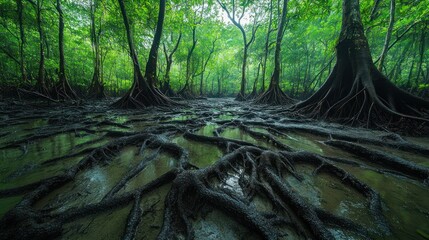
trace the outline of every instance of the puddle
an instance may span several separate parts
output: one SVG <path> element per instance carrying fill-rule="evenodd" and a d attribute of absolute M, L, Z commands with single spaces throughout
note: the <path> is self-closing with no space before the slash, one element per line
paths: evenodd
<path fill-rule="evenodd" d="M 316 141 L 314 136 L 302 133 L 302 134 L 291 133 L 287 133 L 286 136 L 276 136 L 277 139 L 284 144 L 288 146 L 289 146 L 295 150 L 299 150 L 301 151 L 303 150 L 315 153 L 322 154 L 323 154 L 323 150 L 320 145 L 322 145 L 322 144 Z"/>
<path fill-rule="evenodd" d="M 86 148 L 100 146 L 107 142 L 108 139 L 91 144 L 87 142 L 98 138 L 100 136 L 94 135 L 77 135 L 74 133 L 66 133 L 43 139 L 37 141 L 28 145 L 24 145 L 20 148 L 13 148 L 0 150 L 1 161 L 0 162 L 0 189 L 19 186 L 56 175 L 79 161 L 81 157 L 76 157 L 65 159 L 54 164 L 46 165 L 41 165 L 44 161 L 58 157 L 61 157 L 72 152 L 77 152 Z"/>
<path fill-rule="evenodd" d="M 359 144 L 368 148 L 372 149 L 386 153 L 390 155 L 393 155 L 425 167 L 429 168 L 429 157 L 400 150 L 381 146 L 377 146 L 366 144 Z"/>
<path fill-rule="evenodd" d="M 210 211 L 209 213 L 201 217 L 193 223 L 194 227 L 195 235 L 195 239 L 201 240 L 212 239 L 238 239 L 257 240 L 261 238 L 250 230 L 240 224 L 233 219 L 227 216 L 223 213 L 219 211 Z"/>
<path fill-rule="evenodd" d="M 222 120 L 230 120 L 237 119 L 238 117 L 237 115 L 229 114 L 220 114 L 217 118 L 217 119 Z"/>
<path fill-rule="evenodd" d="M 122 190 L 117 193 L 121 194 L 125 192 L 130 192 L 140 187 L 141 187 L 172 169 L 177 166 L 177 161 L 172 157 L 168 155 L 164 154 L 160 154 L 159 156 L 146 166 L 144 170 L 142 171 L 136 176 L 128 182 Z M 146 156 L 152 155 L 153 151 L 146 153 Z M 144 159 L 141 156 L 140 159 Z"/>
<path fill-rule="evenodd" d="M 207 124 L 207 125 L 203 127 L 197 131 L 196 130 L 195 134 L 200 135 L 211 137 L 215 136 L 214 135 L 214 131 L 220 126 L 216 124 Z"/>
<path fill-rule="evenodd" d="M 91 143 L 102 135 L 79 132 L 60 134 L 15 148 L 0 150 L 0 189 L 6 189 L 31 183 L 60 173 L 81 160 L 83 156 L 77 156 L 61 160 L 51 164 L 41 165 L 44 161 L 88 148 L 103 145 L 112 139 L 106 139 Z M 415 181 L 396 176 L 382 174 L 344 164 L 334 163 L 352 174 L 379 192 L 382 200 L 383 211 L 393 231 L 392 235 L 384 237 L 391 239 L 424 239 L 421 233 L 428 232 L 429 226 L 429 192 L 427 187 Z M 106 164 L 97 165 L 78 174 L 76 179 L 45 196 L 35 204 L 34 208 L 39 209 L 45 208 L 54 213 L 60 213 L 68 209 L 98 202 L 132 169 L 136 167 L 145 157 L 152 154 L 156 150 L 147 150 L 143 156 L 137 154 L 140 147 L 130 146 L 121 150 L 119 154 Z M 289 186 L 308 202 L 338 216 L 342 216 L 360 224 L 369 229 L 374 229 L 374 222 L 368 210 L 368 202 L 364 196 L 346 186 L 338 179 L 324 173 L 312 175 L 314 167 L 297 164 L 296 169 L 305 179 L 301 182 L 286 174 L 284 180 Z M 129 205 L 86 217 L 65 225 L 62 239 L 121 239 L 132 203 Z M 222 212 L 207 209 L 198 214 L 197 219 L 193 219 L 196 239 L 260 239 L 253 232 Z M 143 210 L 148 212 L 143 215 L 136 234 L 136 239 L 155 239 L 161 229 L 164 210 L 164 199 L 172 185 L 166 185 L 144 196 L 140 204 Z M 303 150 L 327 156 L 338 157 L 358 161 L 353 155 L 321 143 L 327 138 L 297 131 L 283 136 L 276 136 L 280 141 L 296 150 Z M 103 113 L 88 114 L 84 117 L 93 120 L 109 120 L 116 123 L 129 125 L 130 129 L 113 126 L 102 126 L 92 130 L 140 131 L 159 124 L 158 119 L 148 112 L 117 116 L 110 112 L 110 117 Z M 153 180 L 176 166 L 177 162 L 174 157 L 161 152 L 146 168 L 127 183 L 117 194 L 132 191 Z M 210 166 L 223 156 L 223 152 L 214 145 L 189 140 L 177 135 L 170 140 L 188 150 L 191 163 L 201 168 Z M 35 132 L 42 132 L 49 120 L 37 119 L 0 129 L 0 133 L 11 133 L 1 138 L 0 144 L 26 136 Z M 221 133 L 222 137 L 244 141 L 263 147 L 276 150 L 272 144 L 255 138 L 237 128 L 227 128 Z M 239 184 L 238 174 L 230 171 L 224 183 L 213 183 L 214 187 L 234 192 L 238 196 L 243 196 L 243 191 Z M 239 118 L 238 114 L 245 113 L 242 107 L 226 106 L 212 111 L 216 120 L 230 120 Z M 426 157 L 393 149 L 367 145 L 374 149 L 381 150 L 429 167 L 429 161 Z M 184 121 L 198 118 L 198 113 L 187 110 L 181 113 L 177 112 L 156 116 L 165 121 Z M 256 195 L 250 205 L 259 211 L 266 213 L 273 213 L 272 205 L 265 196 Z M 21 200 L 22 196 L 0 198 L 0 218 Z M 360 239 L 352 233 L 331 227 L 330 231 L 336 239 Z M 213 132 L 220 125 L 209 123 L 194 133 L 205 136 L 214 136 Z M 429 138 L 406 138 L 415 143 L 429 148 Z M 286 227 L 280 231 L 289 234 L 281 239 L 299 239 L 295 232 Z M 380 132 L 345 129 L 351 133 L 371 136 Z M 256 127 L 251 130 L 262 133 L 268 133 L 265 128 Z M 382 237 L 370 236 L 375 239 Z"/>
<path fill-rule="evenodd" d="M 6 212 L 7 212 L 11 209 L 17 204 L 21 201 L 22 197 L 23 196 L 13 196 L 15 197 L 0 198 L 0 218 L 2 218 Z"/>
<path fill-rule="evenodd" d="M 258 146 L 264 147 L 270 149 L 276 149 L 274 145 L 267 143 L 266 141 L 258 140 L 254 138 L 248 134 L 237 128 L 226 128 L 220 135 L 225 138 L 227 138 L 239 140 L 254 144 Z"/>
<path fill-rule="evenodd" d="M 252 131 L 266 134 L 270 134 L 269 131 L 263 128 L 259 128 L 253 127 L 255 128 L 251 128 Z"/>
<path fill-rule="evenodd" d="M 77 175 L 74 181 L 63 186 L 44 197 L 36 204 L 36 208 L 42 208 L 44 207 L 51 208 L 58 212 L 61 212 L 72 207 L 77 207 L 92 203 L 98 202 L 110 191 L 128 170 L 136 165 L 136 154 L 138 150 L 136 147 L 127 147 L 121 151 L 119 155 L 108 164 L 103 166 L 95 166 Z"/>
<path fill-rule="evenodd" d="M 175 116 L 170 119 L 172 121 L 183 121 L 190 120 L 196 118 L 197 118 L 197 116 L 193 114 L 185 115 L 187 114 L 183 115 L 185 114 L 179 114 Z"/>
<path fill-rule="evenodd" d="M 164 201 L 171 187 L 171 183 L 164 186 L 144 196 L 142 200 L 140 205 L 143 211 L 147 211 L 146 215 L 143 215 L 140 223 L 137 229 L 135 239 L 156 239 L 159 233 L 162 226 L 163 220 L 164 209 L 165 201 Z"/>
<path fill-rule="evenodd" d="M 130 211 L 132 207 L 132 203 L 127 206 L 103 213 L 86 217 L 64 225 L 63 236 L 62 234 L 61 239 L 73 240 L 84 239 L 104 240 L 105 239 L 121 239 L 123 233 L 127 222 L 127 218 Z"/>
<path fill-rule="evenodd" d="M 173 139 L 172 138 L 172 142 L 177 144 L 186 149 L 189 153 L 190 163 L 191 163 L 199 167 L 204 167 L 212 165 L 215 162 L 221 157 L 224 156 L 222 152 L 219 148 L 214 145 L 207 144 L 201 143 L 194 141 L 190 141 L 182 137 L 177 137 Z"/>
<path fill-rule="evenodd" d="M 417 231 L 427 231 L 429 228 L 429 192 L 425 186 L 415 181 L 389 175 L 382 174 L 369 170 L 365 170 L 350 166 L 343 165 L 343 168 L 349 171 L 376 190 L 380 194 L 384 207 L 384 213 L 388 221 L 392 228 L 394 239 L 424 239 Z"/>

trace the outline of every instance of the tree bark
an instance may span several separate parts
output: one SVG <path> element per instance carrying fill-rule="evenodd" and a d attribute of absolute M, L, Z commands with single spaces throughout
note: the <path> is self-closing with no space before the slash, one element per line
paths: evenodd
<path fill-rule="evenodd" d="M 171 52 L 169 54 L 165 44 L 164 42 L 163 47 L 166 60 L 166 68 L 164 76 L 164 80 L 162 89 L 163 93 L 167 95 L 168 96 L 174 96 L 177 94 L 171 89 L 170 82 L 170 74 L 171 68 L 173 61 L 173 56 L 174 54 L 177 50 L 181 41 L 182 36 L 182 32 L 180 32 L 179 36 Z"/>
<path fill-rule="evenodd" d="M 200 96 L 204 95 L 203 94 L 203 86 L 204 74 L 209 61 L 210 61 L 211 57 L 215 50 L 215 44 L 218 39 L 217 38 L 213 40 L 211 50 L 210 48 L 209 53 L 207 58 L 204 62 L 202 67 L 202 71 L 197 75 L 201 75 L 200 82 Z"/>
<path fill-rule="evenodd" d="M 170 74 L 171 68 L 173 61 L 173 56 L 174 54 L 177 50 L 181 41 L 182 35 L 181 31 L 179 35 L 179 36 L 171 52 L 169 54 L 165 44 L 163 45 L 165 57 L 166 57 L 166 61 L 167 65 L 166 64 L 166 69 L 164 77 L 164 81 L 168 83 L 170 83 Z"/>
<path fill-rule="evenodd" d="M 394 25 L 395 19 L 395 0 L 391 0 L 390 7 L 390 17 L 388 29 L 386 35 L 384 44 L 383 48 L 378 65 L 378 69 L 381 73 L 384 63 L 389 47 L 391 37 Z"/>
<path fill-rule="evenodd" d="M 417 72 L 414 85 L 417 90 L 418 90 L 420 77 L 421 77 L 423 69 L 422 68 L 424 60 L 425 50 L 425 46 L 426 30 L 426 26 L 422 28 L 420 38 L 419 54 L 419 58 Z"/>
<path fill-rule="evenodd" d="M 102 60 L 101 62 L 100 44 L 101 27 L 97 32 L 95 17 L 96 12 L 98 3 L 96 2 L 99 0 L 91 0 L 90 7 L 91 32 L 91 45 L 93 50 L 94 58 L 94 66 L 93 75 L 89 92 L 90 92 L 90 96 L 99 99 L 105 98 L 104 87 L 101 70 Z"/>
<path fill-rule="evenodd" d="M 127 40 L 129 48 L 129 53 L 133 63 L 134 76 L 133 85 L 126 95 L 112 105 L 113 107 L 126 108 L 144 108 L 157 105 L 172 105 L 176 104 L 158 90 L 154 85 L 156 78 L 157 60 L 158 50 L 160 43 L 165 13 L 165 0 L 160 0 L 158 18 L 155 34 L 147 62 L 145 75 L 143 76 L 135 49 L 125 5 L 123 0 L 118 0 L 123 18 L 124 25 L 126 30 Z"/>
<path fill-rule="evenodd" d="M 272 30 L 273 9 L 273 0 L 270 0 L 270 7 L 269 22 L 266 36 L 265 40 L 264 51 L 263 61 L 262 68 L 262 80 L 261 93 L 265 92 L 265 79 L 267 63 L 268 56 L 269 50 L 270 37 Z"/>
<path fill-rule="evenodd" d="M 279 25 L 276 40 L 276 44 L 274 62 L 274 69 L 270 84 L 270 88 L 271 87 L 279 86 L 279 81 L 281 68 L 280 65 L 280 60 L 281 44 L 284 32 L 285 24 L 286 20 L 287 8 L 288 1 L 287 0 L 283 0 L 283 6 L 281 18 L 279 22 Z"/>
<path fill-rule="evenodd" d="M 193 96 L 192 88 L 189 82 L 191 78 L 191 64 L 192 56 L 198 41 L 196 37 L 196 26 L 193 26 L 192 31 L 192 44 L 190 48 L 188 50 L 186 61 L 186 67 L 185 84 L 183 88 L 179 91 L 179 95 L 180 95 L 184 98 L 190 99 L 194 97 Z"/>
<path fill-rule="evenodd" d="M 281 49 L 281 44 L 284 33 L 284 29 L 285 27 L 287 10 L 288 0 L 283 0 L 283 4 L 281 16 L 279 20 L 279 24 L 276 39 L 276 43 L 274 61 L 274 70 L 271 79 L 269 89 L 256 99 L 255 103 L 266 104 L 273 104 L 277 105 L 288 104 L 292 102 L 292 99 L 287 96 L 280 88 L 279 83 L 281 67 L 280 57 Z"/>
<path fill-rule="evenodd" d="M 257 30 L 259 26 L 256 22 L 256 16 L 252 27 L 251 38 L 247 41 L 247 36 L 245 30 L 240 22 L 244 15 L 245 10 L 246 6 L 244 4 L 242 7 L 242 12 L 240 15 L 236 10 L 237 6 L 235 1 L 232 1 L 232 13 L 228 9 L 226 5 L 219 0 L 216 0 L 223 10 L 226 12 L 228 17 L 231 21 L 240 31 L 242 35 L 243 41 L 243 59 L 241 71 L 242 71 L 241 82 L 240 87 L 240 91 L 235 100 L 242 101 L 246 100 L 246 69 L 248 54 L 248 49 L 255 39 L 255 35 Z"/>
<path fill-rule="evenodd" d="M 37 81 L 36 86 L 36 91 L 43 95 L 50 96 L 49 92 L 47 88 L 45 76 L 45 48 L 44 43 L 45 43 L 43 27 L 42 26 L 42 17 L 41 12 L 42 10 L 43 0 L 36 0 L 36 2 L 32 0 L 26 0 L 31 3 L 35 9 L 36 13 L 36 21 L 37 29 L 39 36 L 39 65 Z"/>
<path fill-rule="evenodd" d="M 158 55 L 158 51 L 161 39 L 165 14 L 165 4 L 166 6 L 165 0 L 160 0 L 158 18 L 155 34 L 151 47 L 148 60 L 146 66 L 145 77 L 148 83 L 153 88 L 156 81 L 157 63 Z"/>
<path fill-rule="evenodd" d="M 56 95 L 57 99 L 77 99 L 77 96 L 70 86 L 65 73 L 65 67 L 64 44 L 64 21 L 62 8 L 61 4 L 61 0 L 56 0 L 56 8 L 58 13 L 59 19 L 59 38 L 58 36 L 59 42 L 59 73 L 58 71 L 59 82 L 57 87 L 55 90 L 54 95 Z"/>
<path fill-rule="evenodd" d="M 353 125 L 361 125 L 369 127 L 381 127 L 396 130 L 400 128 L 404 131 L 415 131 L 421 128 L 426 128 L 429 122 L 429 102 L 405 92 L 393 85 L 376 67 L 372 59 L 367 39 L 365 35 L 360 15 L 359 0 L 343 0 L 343 8 L 342 25 L 337 48 L 337 63 L 324 85 L 308 99 L 296 105 L 295 109 L 310 116 L 323 119 L 327 118 Z"/>
<path fill-rule="evenodd" d="M 253 83 L 253 88 L 251 94 L 250 93 L 247 97 L 248 100 L 252 100 L 256 98 L 258 95 L 257 86 L 258 78 L 259 80 L 260 70 L 262 65 L 261 61 L 258 65 L 258 69 L 257 70 L 255 79 Z"/>

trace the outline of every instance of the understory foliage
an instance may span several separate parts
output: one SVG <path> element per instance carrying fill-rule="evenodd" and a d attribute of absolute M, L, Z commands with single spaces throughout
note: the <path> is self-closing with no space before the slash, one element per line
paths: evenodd
<path fill-rule="evenodd" d="M 240 88 L 242 75 L 243 41 L 241 32 L 229 19 L 217 1 L 166 1 L 166 12 L 157 70 L 159 81 L 155 84 L 160 89 L 167 81 L 175 93 L 183 89 L 194 96 L 236 96 Z M 60 2 L 63 16 L 64 75 L 77 95 L 98 98 L 105 96 L 122 96 L 131 87 L 133 79 L 133 66 L 129 59 L 129 53 L 118 1 L 96 0 L 69 0 Z M 2 96 L 16 95 L 16 90 L 10 87 L 20 87 L 35 86 L 42 74 L 46 86 L 31 89 L 48 95 L 60 81 L 59 18 L 55 0 L 3 0 L 0 6 L 0 81 Z M 390 1 L 361 1 L 361 7 L 364 30 L 369 42 L 373 60 L 379 69 L 380 58 L 383 54 L 381 72 L 397 86 L 419 96 L 427 96 L 428 82 L 428 23 L 427 0 L 419 1 L 397 1 L 390 40 L 385 52 L 385 38 L 389 29 L 391 12 Z M 280 89 L 293 98 L 304 99 L 320 87 L 334 67 L 336 40 L 341 26 L 341 1 L 331 1 L 319 2 L 289 1 L 281 53 Z M 253 1 L 239 1 L 235 4 L 244 7 L 242 26 L 247 35 L 247 43 L 251 38 L 252 29 L 256 29 L 254 41 L 249 45 L 246 69 L 245 95 L 252 93 L 255 77 L 258 93 L 267 89 L 273 72 L 276 35 L 281 14 L 281 2 L 273 0 Z M 140 63 L 146 63 L 157 24 L 158 0 L 143 1 L 139 0 L 125 3 Z M 172 50 L 179 35 L 183 38 L 172 58 L 170 73 L 166 76 L 168 56 L 162 53 L 164 44 L 168 52 Z M 188 54 L 193 44 L 193 31 L 195 27 L 196 44 L 188 61 Z M 40 48 L 44 50 L 44 67 L 40 68 Z M 58 92 L 62 95 L 73 95 L 64 86 Z M 208 59 L 214 39 L 217 39 L 213 52 Z"/>

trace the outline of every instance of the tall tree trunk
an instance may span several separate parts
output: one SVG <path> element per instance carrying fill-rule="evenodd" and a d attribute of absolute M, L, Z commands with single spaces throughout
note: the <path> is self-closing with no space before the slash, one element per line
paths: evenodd
<path fill-rule="evenodd" d="M 217 77 L 217 86 L 218 90 L 217 88 L 218 92 L 217 90 L 217 96 L 220 97 L 221 97 L 222 93 L 221 92 L 221 77 Z"/>
<path fill-rule="evenodd" d="M 204 74 L 206 70 L 206 68 L 215 50 L 215 44 L 218 39 L 216 38 L 215 38 L 212 43 L 212 45 L 209 51 L 209 53 L 205 61 L 202 58 L 203 63 L 202 64 L 202 71 L 198 74 L 196 75 L 201 75 L 200 82 L 200 96 L 204 95 L 203 94 L 203 86 Z"/>
<path fill-rule="evenodd" d="M 395 86 L 383 75 L 378 70 L 373 63 L 367 39 L 365 35 L 360 15 L 359 0 L 343 0 L 343 11 L 341 32 L 337 46 L 337 63 L 324 85 L 308 99 L 296 105 L 296 109 L 313 117 L 322 118 L 328 118 L 354 125 L 361 125 L 388 128 L 404 131 L 422 131 L 417 129 L 426 128 L 429 122 L 428 116 L 429 112 L 429 102 L 405 92 Z M 380 230 L 387 230 L 386 226 L 380 225 Z"/>
<path fill-rule="evenodd" d="M 244 43 L 243 56 L 242 69 L 241 67 L 242 74 L 241 81 L 240 90 L 239 97 L 238 95 L 237 100 L 244 100 L 246 96 L 246 68 L 248 53 L 248 47 L 246 43 L 246 38 L 243 29 L 243 37 Z"/>
<path fill-rule="evenodd" d="M 166 64 L 167 64 L 165 73 L 164 77 L 164 81 L 170 83 L 170 74 L 171 68 L 173 61 L 173 57 L 174 53 L 178 50 L 179 45 L 181 41 L 182 35 L 181 31 L 179 35 L 179 36 L 174 46 L 173 50 L 169 53 L 164 43 L 164 45 L 163 45 L 165 57 L 166 57 Z"/>
<path fill-rule="evenodd" d="M 153 88 L 156 81 L 157 63 L 158 55 L 158 51 L 161 39 L 165 14 L 165 4 L 166 6 L 165 0 L 160 0 L 158 18 L 156 29 L 152 45 L 150 51 L 148 60 L 146 65 L 145 76 L 146 79 L 148 83 Z"/>
<path fill-rule="evenodd" d="M 251 94 L 250 93 L 247 97 L 248 100 L 252 100 L 256 98 L 258 96 L 257 85 L 260 73 L 261 65 L 262 67 L 262 63 L 261 61 L 258 65 L 258 66 L 255 78 L 253 84 L 253 88 Z"/>
<path fill-rule="evenodd" d="M 268 55 L 269 51 L 270 37 L 272 30 L 273 9 L 273 0 L 270 0 L 270 7 L 269 22 L 266 36 L 265 40 L 264 51 L 263 61 L 262 68 L 262 84 L 260 92 L 262 93 L 265 92 L 265 80 L 267 63 Z"/>
<path fill-rule="evenodd" d="M 37 81 L 36 86 L 36 91 L 43 95 L 48 96 L 50 95 L 48 90 L 47 88 L 45 74 L 45 49 L 44 43 L 45 43 L 43 27 L 42 26 L 42 17 L 41 12 L 42 10 L 43 0 L 35 0 L 37 1 L 30 0 L 26 0 L 31 3 L 35 9 L 36 13 L 36 21 L 37 29 L 39 36 L 39 64 Z"/>
<path fill-rule="evenodd" d="M 180 90 L 178 94 L 182 96 L 184 98 L 190 99 L 194 98 L 191 85 L 190 83 L 191 77 L 191 68 L 192 56 L 198 41 L 196 37 L 196 26 L 193 26 L 192 31 L 192 44 L 190 48 L 188 50 L 186 61 L 186 68 L 185 83 L 184 87 Z"/>
<path fill-rule="evenodd" d="M 390 7 L 390 17 L 388 29 L 386 35 L 384 44 L 383 48 L 378 65 L 378 69 L 381 73 L 384 63 L 389 47 L 391 37 L 394 25 L 395 19 L 395 0 L 391 0 Z"/>
<path fill-rule="evenodd" d="M 281 16 L 279 20 L 278 31 L 277 31 L 275 52 L 274 61 L 274 70 L 271 79 L 269 89 L 255 100 L 256 103 L 267 104 L 274 104 L 278 105 L 287 104 L 291 103 L 292 99 L 287 96 L 280 88 L 279 84 L 281 67 L 280 55 L 281 51 L 281 44 L 284 33 L 284 29 L 285 27 L 287 10 L 288 0 L 283 0 L 283 4 Z"/>
<path fill-rule="evenodd" d="M 426 26 L 424 26 L 421 31 L 420 40 L 419 54 L 419 58 L 417 70 L 414 87 L 415 87 L 418 92 L 418 90 L 420 78 L 422 74 L 423 69 L 422 68 L 424 60 L 425 50 L 425 46 L 426 30 Z"/>
<path fill-rule="evenodd" d="M 101 28 L 97 31 L 95 17 L 96 12 L 98 3 L 99 0 L 91 0 L 90 7 L 90 15 L 91 27 L 90 25 L 91 33 L 91 45 L 93 50 L 94 58 L 94 66 L 93 75 L 90 88 L 89 87 L 89 92 L 90 96 L 94 98 L 99 99 L 105 98 L 104 85 L 102 79 L 102 72 L 101 65 L 102 63 L 100 49 L 100 40 Z"/>
<path fill-rule="evenodd" d="M 163 47 L 166 60 L 166 68 L 164 76 L 164 81 L 162 89 L 163 93 L 167 95 L 168 96 L 174 96 L 177 94 L 171 89 L 170 82 L 170 74 L 171 68 L 173 61 L 173 56 L 174 54 L 177 50 L 181 41 L 182 35 L 181 31 L 179 35 L 179 36 L 173 48 L 173 49 L 169 54 L 165 44 L 163 44 Z"/>
<path fill-rule="evenodd" d="M 56 0 L 56 8 L 58 13 L 59 19 L 59 38 L 58 36 L 59 42 L 59 73 L 58 71 L 59 82 L 55 90 L 54 95 L 56 95 L 57 99 L 77 99 L 77 96 L 70 86 L 65 73 L 65 67 L 64 44 L 64 21 L 62 8 L 61 4 L 61 0 Z"/>
<path fill-rule="evenodd" d="M 171 101 L 168 97 L 161 93 L 154 85 L 156 77 L 157 61 L 158 50 L 160 43 L 165 13 L 165 0 L 160 0 L 158 17 L 157 26 L 146 66 L 146 72 L 144 77 L 143 77 L 137 55 L 135 49 L 132 37 L 128 18 L 123 0 L 118 0 L 123 18 L 123 21 L 125 26 L 130 56 L 133 62 L 134 78 L 132 87 L 125 96 L 113 104 L 114 107 L 127 108 L 145 108 L 149 106 L 160 105 L 171 105 L 176 103 Z"/>
<path fill-rule="evenodd" d="M 255 16 L 252 28 L 251 36 L 249 40 L 247 40 L 247 36 L 245 30 L 240 22 L 240 21 L 244 15 L 236 16 L 237 12 L 236 10 L 237 6 L 235 1 L 232 1 L 232 12 L 230 12 L 225 4 L 220 0 L 216 0 L 221 7 L 227 14 L 228 17 L 235 26 L 239 29 L 242 34 L 243 42 L 243 59 L 241 71 L 242 72 L 241 77 L 240 91 L 236 98 L 237 101 L 242 101 L 246 100 L 246 69 L 248 54 L 248 49 L 255 39 L 255 35 L 259 26 L 256 21 L 256 17 Z M 242 7 L 243 15 L 247 5 L 243 5 Z"/>
<path fill-rule="evenodd" d="M 284 32 L 285 22 L 286 22 L 287 6 L 288 2 L 287 0 L 283 0 L 283 6 L 281 18 L 280 23 L 278 29 L 276 40 L 276 44 L 274 62 L 274 69 L 270 84 L 270 88 L 271 87 L 279 86 L 279 81 L 281 68 L 280 65 L 281 64 L 280 60 L 281 44 Z"/>
<path fill-rule="evenodd" d="M 25 49 L 25 35 L 23 23 L 23 4 L 22 0 L 16 0 L 17 4 L 18 21 L 20 33 L 19 53 L 20 59 L 19 58 L 20 65 L 21 77 L 22 83 L 26 84 L 28 80 L 27 78 L 25 62 L 24 47 Z"/>

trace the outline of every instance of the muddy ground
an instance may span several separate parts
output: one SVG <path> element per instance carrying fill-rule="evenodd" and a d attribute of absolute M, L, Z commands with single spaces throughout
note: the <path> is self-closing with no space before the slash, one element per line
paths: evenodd
<path fill-rule="evenodd" d="M 0 104 L 0 239 L 46 239 L 50 238 L 69 239 L 217 239 L 429 239 L 429 137 L 407 137 L 386 131 L 356 128 L 294 117 L 282 108 L 238 102 L 228 99 L 197 100 L 173 109 L 155 108 L 144 110 L 119 110 L 111 108 L 109 101 L 67 105 L 40 104 L 8 101 Z"/>

